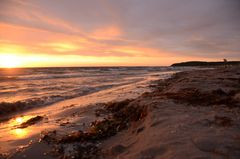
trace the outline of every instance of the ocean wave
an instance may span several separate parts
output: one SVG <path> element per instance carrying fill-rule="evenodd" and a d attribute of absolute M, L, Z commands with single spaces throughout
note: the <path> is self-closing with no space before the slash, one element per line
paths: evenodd
<path fill-rule="evenodd" d="M 164 68 L 158 67 L 117 67 L 109 68 L 111 67 L 101 68 L 97 67 L 95 68 L 45 68 L 23 69 L 14 75 L 12 72 L 10 77 L 9 74 L 11 73 L 6 73 L 5 76 L 0 76 L 0 111 L 0 115 L 12 113 L 14 112 L 42 106 L 48 105 L 65 100 L 86 95 L 107 89 L 119 86 L 136 83 L 144 80 L 151 76 L 155 76 L 159 78 L 168 78 L 170 74 L 177 71 L 168 67 Z M 63 80 L 58 80 L 59 78 L 63 78 Z M 4 73 L 0 71 L 0 75 Z M 31 81 L 33 80 L 40 80 L 38 81 Z M 174 70 L 172 73 L 170 70 Z M 10 82 L 4 82 L 6 81 L 12 81 Z"/>
<path fill-rule="evenodd" d="M 113 82 L 113 81 L 108 83 L 104 82 L 100 82 L 99 85 L 87 85 L 79 87 L 71 87 L 74 89 L 66 89 L 66 91 L 62 92 L 58 92 L 56 86 L 55 88 L 50 86 L 48 87 L 43 88 L 44 90 L 41 89 L 41 92 L 46 91 L 46 94 L 43 93 L 42 97 L 35 94 L 39 97 L 33 97 L 28 99 L 24 99 L 19 101 L 11 102 L 1 102 L 0 105 L 0 115 L 17 112 L 18 111 L 27 110 L 25 109 L 35 108 L 40 106 L 44 106 L 48 105 L 68 99 L 70 99 L 86 95 L 100 91 L 108 89 L 115 87 L 129 84 L 138 82 L 139 81 L 144 80 L 142 79 L 133 79 L 131 80 L 124 81 L 118 82 Z M 50 90 L 55 90 L 53 95 L 51 94 Z M 28 93 L 29 89 L 25 90 L 25 89 L 22 90 L 18 90 L 22 92 L 23 92 L 23 90 L 27 91 Z M 32 96 L 35 96 L 33 93 Z M 30 92 L 34 92 L 33 90 Z"/>
<path fill-rule="evenodd" d="M 72 98 L 69 96 L 53 95 L 51 96 L 44 96 L 44 97 L 28 99 L 20 101 L 12 102 L 1 102 L 0 105 L 0 116 L 3 115 L 20 111 L 24 110 L 41 106 L 52 104 L 56 102 L 61 101 L 68 98 Z"/>
<path fill-rule="evenodd" d="M 0 115 L 6 114 L 19 111 L 19 110 L 23 110 L 27 108 L 27 103 L 19 101 L 11 103 L 7 102 L 1 102 L 0 105 Z"/>
<path fill-rule="evenodd" d="M 87 68 L 81 67 L 83 68 L 34 68 L 30 69 L 30 68 L 16 70 L 14 73 L 10 73 L 5 71 L 0 71 L 0 82 L 24 80 L 43 80 L 47 79 L 72 78 L 82 78 L 105 76 L 105 77 L 110 76 L 116 75 L 116 76 L 120 75 L 121 76 L 128 75 L 145 74 L 150 72 L 171 70 L 171 68 L 169 67 L 89 67 L 91 68 L 85 67 Z"/>
<path fill-rule="evenodd" d="M 20 101 L 10 102 L 0 102 L 0 116 L 3 115 L 20 111 L 26 110 L 32 108 L 36 108 L 40 106 L 44 106 L 52 104 L 58 102 L 68 99 L 72 99 L 73 98 L 78 97 L 100 91 L 106 89 L 111 88 L 114 86 L 118 86 L 116 85 L 101 85 L 103 86 L 94 87 L 76 88 L 72 90 L 61 95 L 49 95 L 43 96 L 36 98 L 25 99 Z M 123 84 L 118 84 L 121 85 Z"/>
<path fill-rule="evenodd" d="M 4 77 L 0 77 L 0 82 L 9 81 L 13 81 L 18 79 L 18 77 L 14 76 L 2 76 Z"/>

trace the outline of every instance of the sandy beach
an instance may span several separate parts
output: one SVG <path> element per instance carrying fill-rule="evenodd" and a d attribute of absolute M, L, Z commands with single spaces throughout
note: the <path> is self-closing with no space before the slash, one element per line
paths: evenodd
<path fill-rule="evenodd" d="M 0 159 L 240 159 L 240 9 L 240 0 L 61 0 L 0 0 Z"/>
<path fill-rule="evenodd" d="M 217 69 L 205 71 L 184 72 L 177 74 L 172 78 L 166 81 L 159 83 L 159 90 L 143 96 L 139 100 L 139 105 L 144 105 L 148 107 L 148 114 L 143 122 L 139 122 L 124 132 L 105 142 L 103 146 L 107 153 L 106 158 L 115 158 L 115 154 L 120 158 L 208 158 L 227 158 L 236 159 L 240 157 L 239 114 L 240 98 L 239 85 L 239 79 L 240 75 L 239 68 L 230 68 L 228 69 Z"/>
<path fill-rule="evenodd" d="M 240 117 L 240 71 L 239 67 L 231 67 L 227 68 L 221 68 L 187 71 L 174 74 L 170 79 L 155 81 L 149 90 L 134 89 L 138 92 L 132 92 L 133 88 L 129 89 L 127 86 L 117 87 L 118 90 L 109 90 L 69 100 L 58 103 L 49 107 L 44 107 L 40 109 L 34 109 L 22 113 L 22 118 L 17 119 L 15 118 L 6 119 L 3 123 L 9 127 L 9 131 L 13 131 L 11 135 L 1 132 L 1 141 L 0 150 L 2 153 L 0 158 L 20 159 L 27 158 L 51 159 L 60 158 L 68 159 L 73 158 L 99 158 L 108 159 L 117 158 L 122 159 L 129 158 L 133 159 L 174 158 L 184 158 L 204 159 L 217 158 L 236 159 L 240 158 Z M 16 140 L 16 133 L 20 138 L 27 134 L 31 136 L 22 140 Z M 14 148 L 18 145 L 22 145 L 24 142 L 25 146 L 19 146 L 16 151 Z M 7 144 L 9 140 L 12 140 L 12 145 Z M 119 88 L 122 93 L 113 94 L 119 92 Z M 111 93 L 111 97 L 106 95 Z M 83 107 L 80 105 L 88 105 Z"/>

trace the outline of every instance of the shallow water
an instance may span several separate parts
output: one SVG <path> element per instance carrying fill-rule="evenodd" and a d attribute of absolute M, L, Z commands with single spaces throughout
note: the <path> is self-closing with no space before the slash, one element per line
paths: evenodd
<path fill-rule="evenodd" d="M 92 67 L 86 68 L 80 67 L 82 68 L 32 68 L 10 69 L 0 69 L 0 109 L 8 103 L 7 106 L 12 107 L 16 106 L 20 109 L 19 107 L 35 107 L 47 105 L 55 103 L 61 101 L 89 94 L 103 90 L 115 87 L 129 84 L 134 83 L 145 80 L 147 77 L 157 75 L 162 76 L 159 78 L 166 78 L 169 74 L 169 73 L 181 70 L 181 68 L 161 67 Z"/>

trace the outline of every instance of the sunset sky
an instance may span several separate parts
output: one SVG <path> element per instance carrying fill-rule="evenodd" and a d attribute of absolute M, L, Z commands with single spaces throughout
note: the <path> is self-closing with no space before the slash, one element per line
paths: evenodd
<path fill-rule="evenodd" d="M 231 60 L 240 60 L 240 0 L 0 0 L 0 67 L 36 67 L 59 66 L 154 66 L 170 65 L 175 62 L 194 60 L 205 60 L 210 61 L 226 59 Z"/>

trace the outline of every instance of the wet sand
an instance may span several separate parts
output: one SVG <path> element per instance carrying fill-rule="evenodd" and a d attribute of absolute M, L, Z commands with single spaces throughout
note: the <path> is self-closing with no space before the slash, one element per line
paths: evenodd
<path fill-rule="evenodd" d="M 170 79 L 158 81 L 157 85 L 154 85 L 154 92 L 141 94 L 147 90 L 138 89 L 135 93 L 127 87 L 121 88 L 115 88 L 121 90 L 109 90 L 84 97 L 59 103 L 50 107 L 30 111 L 24 114 L 26 121 L 38 115 L 44 117 L 40 121 L 36 121 L 33 125 L 19 130 L 34 130 L 34 133 L 18 133 L 22 135 L 28 134 L 27 143 L 24 147 L 20 147 L 16 153 L 2 154 L 2 158 L 12 158 L 16 159 L 27 158 L 43 158 L 47 159 L 62 158 L 104 158 L 108 159 L 115 158 L 147 159 L 158 158 L 193 158 L 197 159 L 218 158 L 228 158 L 235 159 L 240 158 L 240 67 L 232 67 L 204 70 L 199 70 L 177 73 Z M 17 141 L 21 143 L 25 140 L 16 140 L 16 133 L 14 138 L 10 139 L 9 136 L 1 136 L 0 140 L 4 141 L 4 139 L 12 140 L 12 148 L 17 146 Z M 1 149 L 11 149 L 11 144 L 7 141 L 1 143 Z M 18 119 L 13 119 L 8 121 L 9 125 L 17 122 L 21 123 L 22 121 Z M 31 142 L 29 144 L 29 138 L 33 138 Z M 7 127 L 11 129 L 14 125 Z M 40 136 L 38 134 L 43 131 Z"/>

